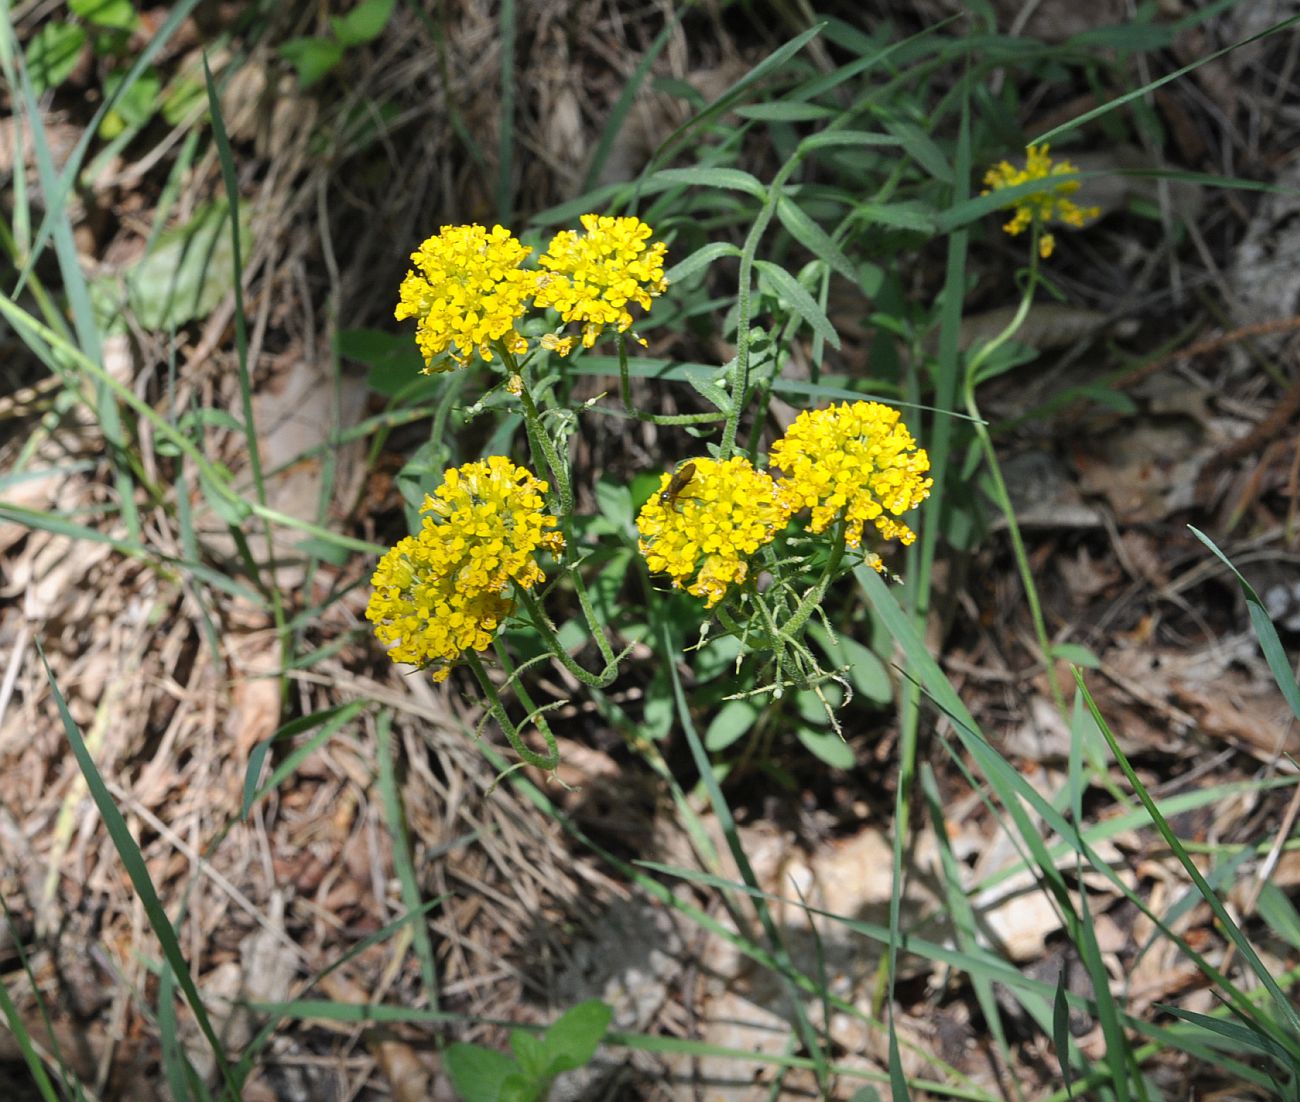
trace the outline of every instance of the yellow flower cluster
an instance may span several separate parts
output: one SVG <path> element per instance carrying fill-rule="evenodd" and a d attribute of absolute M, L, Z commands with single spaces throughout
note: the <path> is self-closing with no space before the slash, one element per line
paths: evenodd
<path fill-rule="evenodd" d="M 897 539 L 906 545 L 916 538 L 911 529 L 894 519 L 926 499 L 934 480 L 925 477 L 930 461 L 900 420 L 900 412 L 877 402 L 860 401 L 801 413 L 770 452 L 770 465 L 783 473 L 779 488 L 790 509 L 811 508 L 810 531 L 820 534 L 841 516 L 846 520 L 845 542 L 853 549 L 861 546 L 864 525 L 871 521 L 884 539 Z M 878 571 L 884 568 L 877 556 L 867 559 Z"/>
<path fill-rule="evenodd" d="M 1006 207 L 1015 211 L 1014 216 L 1002 228 L 1013 237 L 1036 223 L 1043 224 L 1055 220 L 1074 227 L 1082 227 L 1087 220 L 1097 217 L 1100 212 L 1098 207 L 1080 207 L 1067 197 L 1078 191 L 1080 184 L 1077 179 L 1059 183 L 1038 193 L 1023 195 L 1009 202 Z M 1071 162 L 1063 160 L 1053 163 L 1047 145 L 1028 146 L 1025 168 L 1019 170 L 1005 160 L 989 169 L 984 178 L 986 187 L 982 194 L 987 194 L 1034 180 L 1043 180 L 1060 175 L 1076 173 L 1078 169 Z M 1054 236 L 1044 232 L 1039 241 L 1039 254 L 1045 260 L 1054 250 Z"/>
<path fill-rule="evenodd" d="M 464 651 L 487 649 L 499 624 L 514 608 L 508 592 L 512 583 L 528 590 L 546 578 L 535 557 L 539 549 L 557 555 L 565 545 L 555 517 L 545 512 L 546 483 L 501 455 L 447 470 L 443 484 L 423 501 L 421 530 L 403 539 L 381 559 L 372 578 L 373 591 L 365 614 L 393 660 L 433 668 L 435 681 L 442 681 Z"/>
<path fill-rule="evenodd" d="M 499 342 L 514 356 L 528 352 L 528 342 L 516 326 L 532 307 L 554 307 L 565 323 L 582 323 L 582 344 L 589 349 L 605 329 L 628 330 L 633 320 L 627 306 L 634 302 L 646 310 L 667 287 L 664 271 L 666 247 L 662 242 L 647 244 L 653 230 L 637 218 L 582 215 L 584 236 L 568 230 L 556 234 L 539 262 L 543 270 L 521 267 L 532 251 L 499 224 L 489 231 L 480 225 L 445 226 L 410 255 L 415 266 L 401 282 L 396 319 L 417 318 L 417 342 L 425 362 L 425 373 L 463 367 L 476 350 L 487 362 L 493 359 L 493 345 Z M 567 356 L 574 347 L 575 337 L 547 334 L 539 342 L 548 349 Z"/>
<path fill-rule="evenodd" d="M 713 607 L 723 598 L 729 586 L 743 582 L 747 574 L 746 557 L 773 540 L 789 519 L 789 511 L 770 476 L 755 469 L 743 456 L 722 461 L 705 458 L 695 459 L 689 467 L 690 477 L 685 481 L 669 472 L 662 477 L 659 492 L 652 496 L 638 515 L 639 547 L 651 570 L 669 574 L 678 588 L 694 576 L 686 590 L 693 595 L 705 598 L 706 607 Z"/>
<path fill-rule="evenodd" d="M 565 323 L 582 322 L 582 345 L 590 349 L 601 332 L 610 327 L 624 333 L 634 321 L 626 306 L 632 301 L 649 310 L 652 298 L 661 295 L 667 286 L 664 276 L 665 244 L 659 242 L 646 246 L 653 230 L 637 218 L 585 214 L 580 219 L 585 235 L 566 230 L 556 234 L 539 263 L 546 271 L 539 280 L 538 306 L 555 308 Z"/>
<path fill-rule="evenodd" d="M 490 231 L 479 225 L 443 226 L 438 234 L 425 240 L 410 257 L 420 272 L 410 271 L 402 282 L 395 314 L 397 319 L 418 318 L 417 343 L 424 358 L 427 373 L 464 365 L 476 349 L 485 360 L 492 360 L 491 342 L 501 341 L 513 352 L 526 352 L 527 344 L 514 325 L 526 313 L 535 289 L 536 273 L 519 267 L 531 251 L 499 224 Z M 437 367 L 434 362 L 446 351 L 452 362 Z"/>

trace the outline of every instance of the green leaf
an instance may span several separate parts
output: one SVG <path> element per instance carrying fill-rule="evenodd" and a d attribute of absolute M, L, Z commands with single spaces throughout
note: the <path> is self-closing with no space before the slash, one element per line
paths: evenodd
<path fill-rule="evenodd" d="M 713 242 L 700 248 L 665 273 L 665 277 L 670 285 L 685 280 L 722 257 L 737 257 L 741 255 L 741 250 L 729 242 Z"/>
<path fill-rule="evenodd" d="M 498 1102 L 506 1080 L 516 1069 L 516 1062 L 506 1054 L 477 1045 L 456 1043 L 449 1046 L 443 1054 L 443 1062 L 458 1096 L 465 1102 Z"/>
<path fill-rule="evenodd" d="M 572 1007 L 546 1031 L 545 1046 L 550 1058 L 548 1071 L 551 1075 L 583 1066 L 593 1057 L 612 1020 L 612 1009 L 601 1000 L 589 1000 Z"/>
<path fill-rule="evenodd" d="M 210 1046 L 225 1085 L 233 1098 L 238 1094 L 223 1046 L 213 1026 L 182 950 L 178 936 L 157 894 L 147 864 L 124 818 L 100 773 L 61 692 L 38 640 L 36 645 L 68 742 L 91 797 L 133 888 L 134 896 L 154 933 L 201 1031 Z"/>
<path fill-rule="evenodd" d="M 853 751 L 840 736 L 832 731 L 816 730 L 801 725 L 796 732 L 798 739 L 814 756 L 831 767 L 845 770 L 850 769 L 855 765 Z"/>
<path fill-rule="evenodd" d="M 94 25 L 126 31 L 134 31 L 139 23 L 134 4 L 129 0 L 68 0 L 69 10 L 74 14 L 83 18 Z"/>
<path fill-rule="evenodd" d="M 785 195 L 778 197 L 776 209 L 777 216 L 788 231 L 815 256 L 852 283 L 856 283 L 857 277 L 852 265 L 836 243 L 829 236 L 805 211 Z"/>
<path fill-rule="evenodd" d="M 305 90 L 313 86 L 333 69 L 342 58 L 344 47 L 338 41 L 321 37 L 305 37 L 285 41 L 279 48 L 279 53 L 296 68 L 301 88 Z"/>
<path fill-rule="evenodd" d="M 510 1036 L 510 1044 L 522 1074 L 535 1081 L 546 1079 L 548 1056 L 546 1045 L 542 1039 L 524 1030 L 513 1030 Z"/>
<path fill-rule="evenodd" d="M 417 346 L 409 333 L 395 334 L 375 329 L 343 329 L 336 335 L 336 349 L 339 355 L 366 365 L 370 370 L 366 381 L 369 388 L 387 397 L 392 397 L 405 390 L 418 378 L 424 363 Z"/>
<path fill-rule="evenodd" d="M 905 151 L 923 168 L 942 183 L 951 184 L 953 179 L 952 170 L 942 152 L 932 139 L 919 127 L 911 123 L 899 122 L 887 122 L 886 126 L 902 145 Z"/>
<path fill-rule="evenodd" d="M 1074 665 L 1095 669 L 1100 668 L 1101 664 L 1096 654 L 1090 648 L 1077 644 L 1061 643 L 1052 645 L 1051 650 L 1053 658 L 1066 661 Z"/>
<path fill-rule="evenodd" d="M 127 302 L 141 326 L 148 330 L 167 331 L 208 315 L 230 291 L 237 276 L 234 265 L 234 250 L 228 223 L 230 212 L 226 201 L 220 200 L 200 209 L 188 224 L 161 234 L 154 250 L 125 273 Z M 240 228 L 241 249 L 246 251 L 251 238 L 245 212 L 240 210 Z"/>
<path fill-rule="evenodd" d="M 767 280 L 776 294 L 824 340 L 836 349 L 840 349 L 841 343 L 837 333 L 824 312 L 808 291 L 788 272 L 778 265 L 768 261 L 756 260 L 755 266 Z"/>
<path fill-rule="evenodd" d="M 708 726 L 704 739 L 706 748 L 714 752 L 721 751 L 736 741 L 748 732 L 759 714 L 759 708 L 747 700 L 734 700 L 726 702 Z"/>
<path fill-rule="evenodd" d="M 195 113 L 195 108 L 206 99 L 206 91 L 203 83 L 190 76 L 182 75 L 174 79 L 168 86 L 160 108 L 163 119 L 171 126 L 179 125 Z"/>
<path fill-rule="evenodd" d="M 1296 717 L 1300 719 L 1300 690 L 1274 625 L 1256 591 L 1211 539 L 1194 527 L 1189 526 L 1192 533 L 1212 551 L 1235 575 L 1246 599 L 1249 617 L 1270 669 L 1283 695 Z"/>
<path fill-rule="evenodd" d="M 812 621 L 809 625 L 809 634 L 819 645 L 836 667 L 847 668 L 846 675 L 855 690 L 872 703 L 885 706 L 893 700 L 893 687 L 887 667 L 878 655 L 862 644 L 842 634 L 833 641 L 822 625 Z"/>
<path fill-rule="evenodd" d="M 76 65 L 87 38 L 85 29 L 80 25 L 55 21 L 46 24 L 35 33 L 28 44 L 25 53 L 25 61 L 30 72 L 33 89 L 37 94 L 58 86 L 70 75 Z"/>
<path fill-rule="evenodd" d="M 644 192 L 651 193 L 682 185 L 741 191 L 761 200 L 765 198 L 767 189 L 758 179 L 748 172 L 731 168 L 698 166 L 689 168 L 663 169 L 653 174 L 646 182 L 643 188 Z"/>
<path fill-rule="evenodd" d="M 109 112 L 100 128 L 100 134 L 110 141 L 117 133 L 108 134 L 108 119 L 117 116 L 121 123 L 116 133 L 127 127 L 138 127 L 146 124 L 156 111 L 162 82 L 155 69 L 147 69 L 117 98 L 113 111 Z M 110 97 L 121 84 L 124 76 L 121 72 L 112 72 L 104 80 L 105 95 Z"/>
<path fill-rule="evenodd" d="M 751 104 L 739 106 L 735 113 L 746 118 L 771 122 L 788 122 L 811 121 L 829 118 L 837 113 L 831 108 L 811 103 L 795 101 L 780 101 L 782 102 Z"/>
<path fill-rule="evenodd" d="M 330 18 L 331 28 L 339 42 L 345 47 L 359 45 L 373 40 L 381 34 L 389 22 L 394 5 L 394 0 L 364 0 L 344 16 Z"/>
<path fill-rule="evenodd" d="M 854 217 L 855 221 L 888 226 L 895 228 L 929 234 L 935 233 L 936 221 L 935 213 L 929 208 L 917 202 L 901 202 L 892 204 L 862 203 L 855 208 Z"/>

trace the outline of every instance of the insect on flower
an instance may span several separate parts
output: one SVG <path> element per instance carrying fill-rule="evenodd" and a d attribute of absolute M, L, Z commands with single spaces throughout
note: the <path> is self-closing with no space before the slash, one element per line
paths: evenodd
<path fill-rule="evenodd" d="M 671 507 L 693 479 L 696 471 L 696 465 L 694 461 L 688 461 L 675 470 L 668 484 L 659 494 L 659 504 L 665 508 Z"/>

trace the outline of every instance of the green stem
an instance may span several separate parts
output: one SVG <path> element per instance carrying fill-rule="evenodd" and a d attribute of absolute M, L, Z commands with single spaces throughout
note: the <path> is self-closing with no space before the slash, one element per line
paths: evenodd
<path fill-rule="evenodd" d="M 510 718 L 505 705 L 476 652 L 466 651 L 465 658 L 485 695 L 490 713 L 500 726 L 510 744 L 523 762 L 547 771 L 554 770 L 559 764 L 560 760 L 556 741 L 546 721 L 532 703 L 521 685 L 516 684 L 516 695 L 533 716 L 533 721 L 546 742 L 548 754 L 544 756 L 536 753 L 527 746 L 518 729 Z"/>
<path fill-rule="evenodd" d="M 605 667 L 598 675 L 588 672 L 572 658 L 562 644 L 540 604 L 530 590 L 516 587 L 517 594 L 528 613 L 532 624 L 540 634 L 547 649 L 564 668 L 582 683 L 592 688 L 603 688 L 611 684 L 618 674 L 618 658 L 612 652 L 599 629 L 592 631 L 607 662 Z"/>
<path fill-rule="evenodd" d="M 493 345 L 509 371 L 519 377 L 521 383 L 520 398 L 525 418 L 525 424 L 534 466 L 541 467 L 544 463 L 560 499 L 561 511 L 566 519 L 573 513 L 574 502 L 571 484 L 567 467 L 546 430 L 539 410 L 529 390 L 527 378 L 524 367 L 500 341 Z"/>
<path fill-rule="evenodd" d="M 780 630 L 783 635 L 792 637 L 801 630 L 816 608 L 821 603 L 830 584 L 836 577 L 846 549 L 846 520 L 841 516 L 835 527 L 831 549 L 821 577 L 800 601 L 793 613 Z"/>
<path fill-rule="evenodd" d="M 624 415 L 642 422 L 665 426 L 708 423 L 725 420 L 723 413 L 712 414 L 653 414 L 639 410 L 633 405 L 631 395 L 629 362 L 627 354 L 625 336 L 621 332 L 616 337 L 620 374 L 620 394 Z M 597 409 L 599 413 L 613 411 Z"/>
<path fill-rule="evenodd" d="M 616 661 L 612 647 L 596 614 L 583 580 L 575 568 L 570 571 L 576 593 L 593 639 L 607 664 L 612 663 Z"/>
<path fill-rule="evenodd" d="M 964 400 L 993 481 L 994 497 L 1006 521 L 1015 559 L 1028 604 L 1037 640 L 1045 662 L 1049 686 L 1056 707 L 1062 716 L 1068 716 L 1064 696 L 1056 680 L 1050 639 L 1025 546 L 987 424 L 981 416 L 975 395 L 978 371 L 994 352 L 1014 336 L 1028 315 L 1038 278 L 1038 243 L 1040 229 L 1036 222 L 1032 233 L 1029 277 L 1020 304 L 1008 325 L 992 340 L 977 351 L 967 363 L 963 385 Z"/>

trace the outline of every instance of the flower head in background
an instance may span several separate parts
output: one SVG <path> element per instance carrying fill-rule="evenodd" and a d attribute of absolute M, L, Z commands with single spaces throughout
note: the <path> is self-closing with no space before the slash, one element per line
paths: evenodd
<path fill-rule="evenodd" d="M 538 262 L 543 270 L 538 280 L 537 306 L 554 308 L 565 323 L 582 323 L 582 345 L 589 349 L 604 330 L 626 331 L 634 322 L 627 305 L 635 303 L 648 311 L 652 299 L 662 294 L 667 285 L 664 275 L 666 245 L 661 242 L 648 243 L 653 231 L 636 217 L 584 215 L 580 218 L 585 234 L 567 230 L 557 233 Z M 571 342 L 556 349 L 562 355 L 572 348 Z"/>
<path fill-rule="evenodd" d="M 434 669 L 434 679 L 441 681 L 465 651 L 487 649 L 499 624 L 514 608 L 508 591 L 512 584 L 529 590 L 546 578 L 535 556 L 542 550 L 557 556 L 565 545 L 555 518 L 544 510 L 547 484 L 501 455 L 447 470 L 443 484 L 424 500 L 421 531 L 400 541 L 382 558 L 372 579 L 373 591 L 365 614 L 394 660 Z"/>
<path fill-rule="evenodd" d="M 1098 207 L 1080 207 L 1068 197 L 1080 188 L 1079 180 L 1066 180 L 1048 187 L 1040 192 L 1020 196 L 1006 203 L 1007 209 L 1014 209 L 1014 215 L 1002 228 L 1013 237 L 1036 223 L 1044 225 L 1053 220 L 1078 228 L 1101 213 Z M 981 194 L 988 194 L 1034 180 L 1047 180 L 1056 176 L 1076 173 L 1079 169 L 1067 160 L 1052 162 L 1047 145 L 1028 146 L 1025 168 L 1019 170 L 1005 160 L 989 169 L 984 178 L 985 189 Z M 1045 260 L 1054 250 L 1054 236 L 1050 233 L 1043 233 L 1039 240 L 1039 254 Z"/>
<path fill-rule="evenodd" d="M 778 488 L 790 511 L 811 508 L 810 531 L 820 534 L 841 516 L 845 518 L 847 546 L 860 548 L 865 524 L 872 523 L 882 538 L 909 544 L 916 538 L 910 528 L 894 519 L 925 500 L 932 486 L 927 453 L 918 447 L 895 409 L 876 402 L 860 401 L 801 413 L 780 440 L 772 446 L 769 457 L 772 467 L 782 472 Z M 879 571 L 884 568 L 878 556 L 868 555 L 867 562 Z"/>
<path fill-rule="evenodd" d="M 401 285 L 395 315 L 398 320 L 414 317 L 418 320 L 416 339 L 426 365 L 425 372 L 450 370 L 455 366 L 464 366 L 476 350 L 486 360 L 492 360 L 492 342 L 501 342 L 516 356 L 527 351 L 527 343 L 514 326 L 527 311 L 536 287 L 537 272 L 519 267 L 531 251 L 500 225 L 489 231 L 479 225 L 443 226 L 438 234 L 425 240 L 411 256 L 417 270 L 409 271 Z"/>
<path fill-rule="evenodd" d="M 659 489 L 642 508 L 636 523 L 640 535 L 639 548 L 652 571 L 668 573 L 676 586 L 683 586 L 694 596 L 703 597 L 710 608 L 722 600 L 730 586 L 743 582 L 748 573 L 747 558 L 775 538 L 789 520 L 789 511 L 770 476 L 755 469 L 743 456 L 722 461 L 703 457 L 663 476 Z"/>

